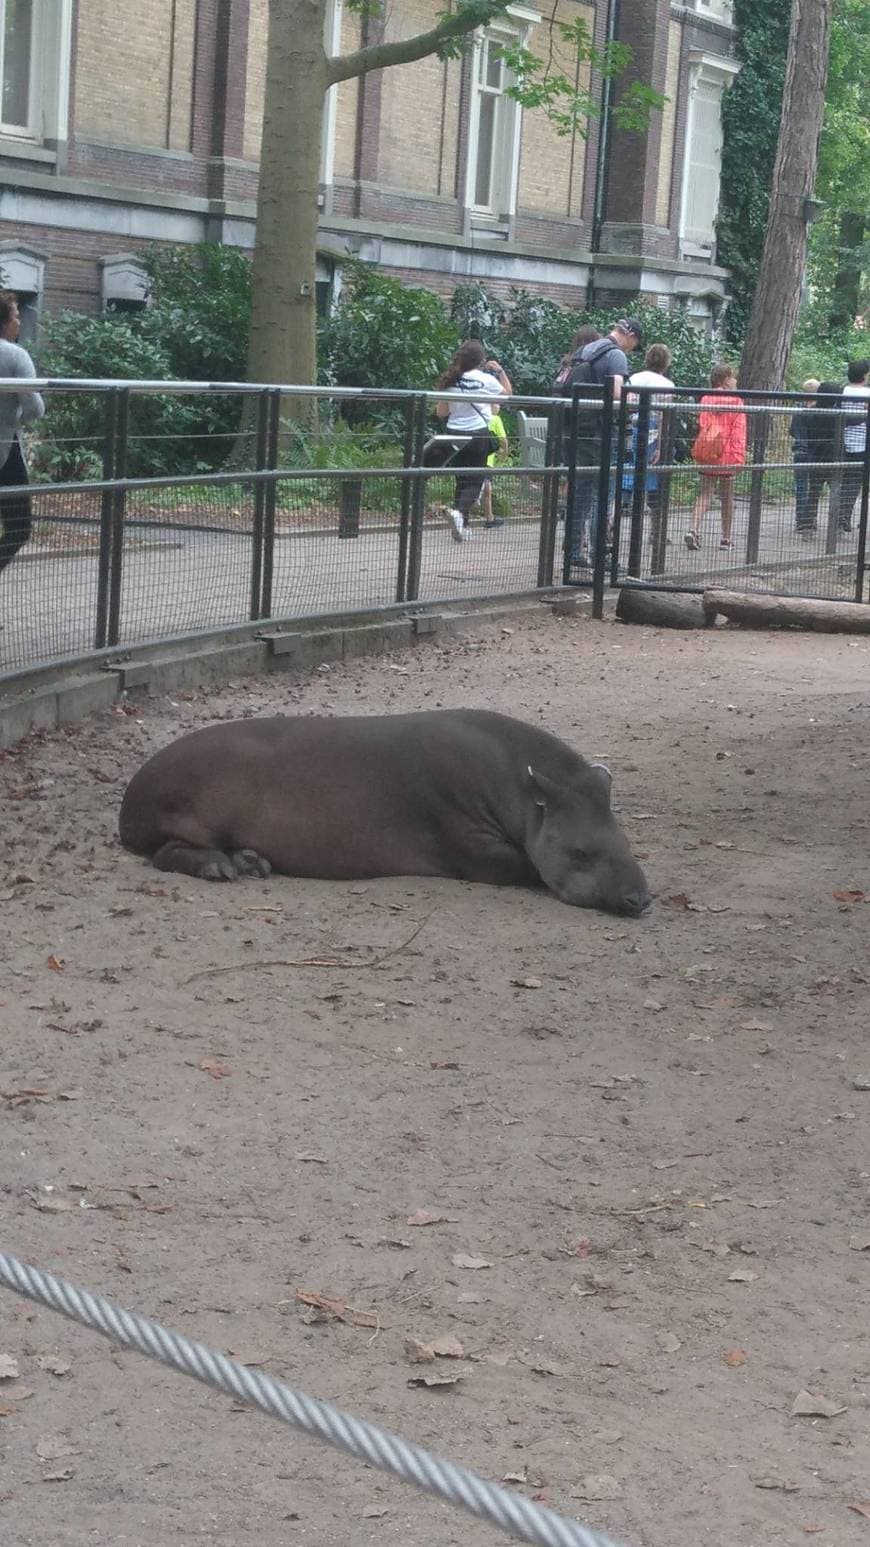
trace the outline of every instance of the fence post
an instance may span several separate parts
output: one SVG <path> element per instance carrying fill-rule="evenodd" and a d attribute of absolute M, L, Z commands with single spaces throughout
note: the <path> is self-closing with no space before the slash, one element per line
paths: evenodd
<path fill-rule="evenodd" d="M 545 470 L 542 493 L 542 512 L 540 530 L 537 578 L 536 583 L 539 588 L 552 586 L 554 582 L 555 545 L 558 516 L 558 496 L 560 477 L 558 469 L 562 462 L 564 409 L 562 403 L 556 403 L 548 416 L 548 427 L 545 454 Z"/>
<path fill-rule="evenodd" d="M 643 534 L 649 449 L 649 438 L 652 394 L 650 389 L 641 389 L 634 449 L 630 540 L 627 573 L 631 578 L 640 578 L 642 573 Z M 619 547 L 619 526 L 614 520 L 614 535 L 613 562 L 618 565 Z M 616 576 L 611 574 L 611 583 L 616 583 Z M 620 496 L 617 490 L 618 501 Z"/>
<path fill-rule="evenodd" d="M 766 449 L 770 425 L 770 414 L 759 406 L 759 412 L 754 416 L 751 454 L 752 462 L 746 556 L 746 564 L 755 564 L 758 559 L 760 541 L 764 486 Z"/>
<path fill-rule="evenodd" d="M 113 489 L 104 488 L 101 494 L 100 539 L 97 576 L 97 589 L 95 609 L 94 648 L 100 649 L 106 646 L 109 600 L 109 581 L 111 564 Z M 105 420 L 102 453 L 102 478 L 105 483 L 116 477 L 117 453 L 118 389 L 112 389 L 104 395 Z"/>
<path fill-rule="evenodd" d="M 593 617 L 599 620 L 603 617 L 604 595 L 606 579 L 606 534 L 611 478 L 611 459 L 613 447 L 614 413 L 614 377 L 608 377 L 605 382 L 602 415 L 601 449 L 598 472 L 598 496 L 593 518 L 592 540 L 593 544 Z"/>
<path fill-rule="evenodd" d="M 567 479 L 562 576 L 562 583 L 567 585 L 571 577 L 571 549 L 574 539 L 574 508 L 576 495 L 577 473 L 577 450 L 579 423 L 579 400 L 582 388 L 576 384 L 572 391 L 571 406 L 569 412 L 568 441 L 566 450 L 567 464 Z"/>
<path fill-rule="evenodd" d="M 650 572 L 652 577 L 663 574 L 665 567 L 672 473 L 668 471 L 663 474 L 660 470 L 657 475 L 658 479 L 657 500 L 654 505 L 651 501 L 652 519 L 651 523 L 652 545 Z M 659 435 L 659 450 L 658 467 L 672 467 L 676 442 L 677 420 L 672 398 L 662 410 L 662 419 Z"/>
<path fill-rule="evenodd" d="M 120 637 L 121 590 L 122 582 L 127 490 L 122 481 L 127 472 L 130 388 L 117 389 L 116 411 L 111 436 L 112 478 L 121 484 L 110 491 L 111 502 L 109 513 L 109 562 L 107 580 L 107 615 L 105 644 L 109 646 L 117 645 Z"/>
<path fill-rule="evenodd" d="M 266 419 L 264 470 L 272 475 L 264 480 L 262 551 L 262 591 L 259 604 L 259 617 L 268 619 L 272 614 L 272 596 L 274 569 L 275 525 L 278 481 L 276 476 L 280 425 L 281 394 L 279 390 L 271 387 L 268 391 L 268 408 Z"/>
<path fill-rule="evenodd" d="M 862 483 L 859 508 L 858 541 L 855 582 L 855 601 L 864 602 L 864 585 L 866 561 L 868 522 L 868 505 L 870 505 L 870 401 L 865 416 L 865 442 L 862 475 Z"/>
<path fill-rule="evenodd" d="M 265 481 L 259 480 L 253 484 L 253 520 L 249 612 L 250 620 L 257 620 L 261 615 L 263 564 L 263 537 L 265 518 L 265 504 L 266 486 Z M 269 392 L 265 389 L 258 394 L 256 402 L 256 420 L 255 466 L 257 471 L 264 471 L 267 465 L 268 444 Z"/>
<path fill-rule="evenodd" d="M 410 526 L 415 480 L 405 477 L 401 481 L 395 602 L 403 602 L 406 596 Z M 402 468 L 408 469 L 414 465 L 415 447 L 415 412 L 417 399 L 409 396 L 403 404 L 404 427 Z"/>
<path fill-rule="evenodd" d="M 407 574 L 404 600 L 413 601 L 419 597 L 422 556 L 423 521 L 425 506 L 427 479 L 423 476 L 414 478 L 411 498 L 410 525 L 407 558 Z M 413 465 L 420 468 L 423 464 L 423 450 L 426 439 L 426 429 L 427 405 L 425 397 L 417 395 L 414 400 Z"/>
<path fill-rule="evenodd" d="M 837 550 L 839 531 L 839 517 L 840 497 L 843 475 L 845 416 L 842 412 L 836 413 L 833 442 L 833 455 L 836 466 L 829 481 L 828 515 L 825 548 L 825 556 L 834 556 Z"/>

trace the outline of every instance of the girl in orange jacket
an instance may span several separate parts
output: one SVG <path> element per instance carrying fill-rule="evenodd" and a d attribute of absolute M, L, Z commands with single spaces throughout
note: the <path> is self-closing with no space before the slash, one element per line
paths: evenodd
<path fill-rule="evenodd" d="M 721 502 L 721 548 L 727 549 L 732 547 L 733 498 L 736 468 L 744 463 L 747 443 L 747 422 L 745 414 L 734 410 L 743 407 L 743 400 L 732 393 L 738 381 L 733 366 L 727 363 L 719 363 L 711 369 L 710 384 L 717 396 L 703 396 L 700 401 L 702 412 L 699 419 L 698 441 L 713 442 L 714 457 L 700 464 L 701 481 L 698 495 L 693 508 L 689 530 L 685 533 L 685 544 L 691 550 L 699 550 L 701 521 L 711 504 L 718 480 Z"/>

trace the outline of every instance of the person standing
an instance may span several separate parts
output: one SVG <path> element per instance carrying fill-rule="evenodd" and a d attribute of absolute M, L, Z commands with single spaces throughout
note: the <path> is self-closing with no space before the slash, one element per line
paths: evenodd
<path fill-rule="evenodd" d="M 826 483 L 831 487 L 835 472 L 835 456 L 840 415 L 838 409 L 843 388 L 841 382 L 823 381 L 819 385 L 811 406 L 804 413 L 804 434 L 807 451 L 807 484 L 805 500 L 797 509 L 797 531 L 802 541 L 811 542 L 817 530 L 820 499 Z"/>
<path fill-rule="evenodd" d="M 661 484 L 657 464 L 661 461 L 663 408 L 669 406 L 675 384 L 667 374 L 671 366 L 672 357 L 670 349 L 663 343 L 654 343 L 647 349 L 642 370 L 632 373 L 628 380 L 628 388 L 658 388 L 670 394 L 663 399 L 652 399 L 647 432 L 645 499 L 651 518 L 651 540 L 655 548 L 659 536 L 661 501 Z M 631 496 L 634 486 L 634 465 L 636 461 L 638 429 L 637 414 L 632 414 L 630 455 L 631 465 L 627 466 L 623 475 L 623 490 Z"/>
<path fill-rule="evenodd" d="M 18 434 L 21 425 L 40 419 L 44 413 L 44 401 L 39 393 L 27 389 L 0 393 L 0 574 L 9 565 L 30 537 L 32 528 L 30 497 L 25 493 L 28 477 Z M 36 372 L 30 356 L 17 342 L 20 326 L 17 298 L 10 291 L 0 291 L 0 377 L 34 379 Z M 6 495 L 5 489 L 16 491 Z"/>
<path fill-rule="evenodd" d="M 809 474 L 806 464 L 816 460 L 811 454 L 809 435 L 812 417 L 808 408 L 797 408 L 791 417 L 789 428 L 793 451 L 796 531 L 803 538 L 806 532 L 812 528 L 805 521 L 809 488 Z M 817 393 L 820 385 L 819 379 L 809 378 L 803 382 L 801 391 L 812 398 Z"/>
<path fill-rule="evenodd" d="M 710 506 L 718 481 L 721 503 L 721 533 L 720 548 L 729 549 L 732 545 L 733 503 L 736 469 L 744 463 L 747 443 L 747 422 L 742 398 L 733 393 L 738 381 L 735 370 L 730 363 L 722 362 L 712 366 L 710 384 L 716 395 L 702 395 L 698 435 L 693 448 L 693 455 L 697 461 L 699 444 L 703 438 L 715 454 L 705 454 L 703 463 L 699 463 L 701 479 L 699 492 L 693 508 L 690 527 L 685 536 L 686 547 L 692 550 L 700 549 L 700 529 L 702 520 Z"/>
<path fill-rule="evenodd" d="M 600 406 L 591 405 L 578 409 L 578 432 L 576 446 L 573 507 L 568 513 L 565 543 L 571 564 L 589 565 L 588 535 L 603 447 Z M 614 401 L 619 400 L 628 371 L 628 354 L 642 347 L 642 325 L 635 317 L 618 320 L 604 339 L 587 343 L 574 358 L 570 375 L 564 389 L 564 396 L 570 396 L 575 387 L 587 387 L 592 395 L 602 401 L 604 384 L 612 378 Z"/>
<path fill-rule="evenodd" d="M 487 357 L 483 344 L 476 340 L 467 340 L 460 347 L 450 364 L 436 381 L 436 390 L 455 390 L 467 395 L 467 400 L 443 401 L 436 405 L 436 415 L 447 420 L 446 431 L 461 437 L 440 464 L 469 472 L 457 471 L 454 494 L 454 508 L 448 513 L 448 525 L 454 541 L 461 542 L 471 536 L 469 513 L 479 497 L 485 480 L 487 459 L 497 448 L 497 441 L 490 431 L 494 400 L 512 394 L 512 385 L 502 366 L 496 361 Z"/>
<path fill-rule="evenodd" d="M 861 412 L 845 416 L 843 423 L 843 458 L 846 464 L 842 469 L 837 510 L 838 526 L 841 533 L 851 533 L 855 501 L 861 490 L 863 478 L 863 466 L 866 450 L 867 418 L 867 401 L 870 397 L 870 386 L 866 383 L 870 369 L 870 360 L 860 359 L 849 363 L 847 369 L 847 382 L 842 395 L 844 400 L 860 399 Z"/>

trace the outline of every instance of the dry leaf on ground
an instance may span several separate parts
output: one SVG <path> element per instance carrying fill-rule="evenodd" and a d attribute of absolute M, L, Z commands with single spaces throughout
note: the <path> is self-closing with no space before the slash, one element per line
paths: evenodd
<path fill-rule="evenodd" d="M 429 1226 L 444 1223 L 453 1223 L 458 1222 L 457 1216 L 451 1216 L 441 1213 L 431 1212 L 423 1209 L 419 1209 L 406 1219 L 407 1225 L 418 1227 Z"/>
<path fill-rule="evenodd" d="M 7 1354 L 0 1354 L 0 1380 L 15 1380 L 19 1378 L 19 1368 L 15 1358 Z"/>
<path fill-rule="evenodd" d="M 361 1309 L 348 1305 L 343 1299 L 327 1296 L 319 1292 L 314 1292 L 296 1289 L 295 1296 L 299 1302 L 320 1312 L 324 1315 L 360 1327 L 378 1328 L 379 1320 L 376 1312 Z"/>
<path fill-rule="evenodd" d="M 750 1269 L 737 1269 L 728 1276 L 728 1282 L 749 1283 L 757 1281 L 758 1275 Z"/>
<path fill-rule="evenodd" d="M 472 1270 L 478 1270 L 491 1268 L 493 1264 L 490 1260 L 460 1252 L 452 1256 L 451 1261 L 454 1266 L 461 1269 Z"/>
<path fill-rule="evenodd" d="M 723 1353 L 721 1357 L 723 1363 L 732 1368 L 740 1367 L 747 1362 L 748 1355 L 743 1349 L 737 1348 L 733 1348 Z"/>
<path fill-rule="evenodd" d="M 839 1405 L 822 1395 L 814 1394 L 803 1388 L 795 1398 L 790 1410 L 792 1416 L 818 1416 L 830 1418 L 841 1414 L 847 1410 L 844 1405 Z"/>
<path fill-rule="evenodd" d="M 668 1331 L 656 1332 L 656 1342 L 661 1350 L 668 1353 L 673 1353 L 679 1350 L 682 1345 L 681 1340 L 672 1332 Z"/>
<path fill-rule="evenodd" d="M 850 1237 L 849 1244 L 851 1250 L 859 1251 L 870 1250 L 870 1232 L 862 1232 L 854 1234 Z"/>
<path fill-rule="evenodd" d="M 437 1371 L 408 1378 L 408 1385 L 414 1387 L 452 1387 L 464 1378 L 464 1373 L 449 1373 Z"/>
<path fill-rule="evenodd" d="M 66 1376 L 71 1370 L 71 1363 L 56 1356 L 50 1355 L 37 1357 L 37 1364 L 39 1368 L 58 1377 Z"/>
<path fill-rule="evenodd" d="M 218 1059 L 206 1058 L 199 1062 L 199 1069 L 208 1074 L 215 1080 L 220 1080 L 230 1076 L 231 1071 L 228 1065 Z"/>

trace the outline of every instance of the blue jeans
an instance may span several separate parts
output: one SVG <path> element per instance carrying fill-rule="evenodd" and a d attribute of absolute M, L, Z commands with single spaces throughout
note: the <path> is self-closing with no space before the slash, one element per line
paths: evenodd
<path fill-rule="evenodd" d="M 565 544 L 572 564 L 588 561 L 589 539 L 589 528 L 597 493 L 601 450 L 600 445 L 590 441 L 577 443 L 573 503 L 567 514 Z"/>

